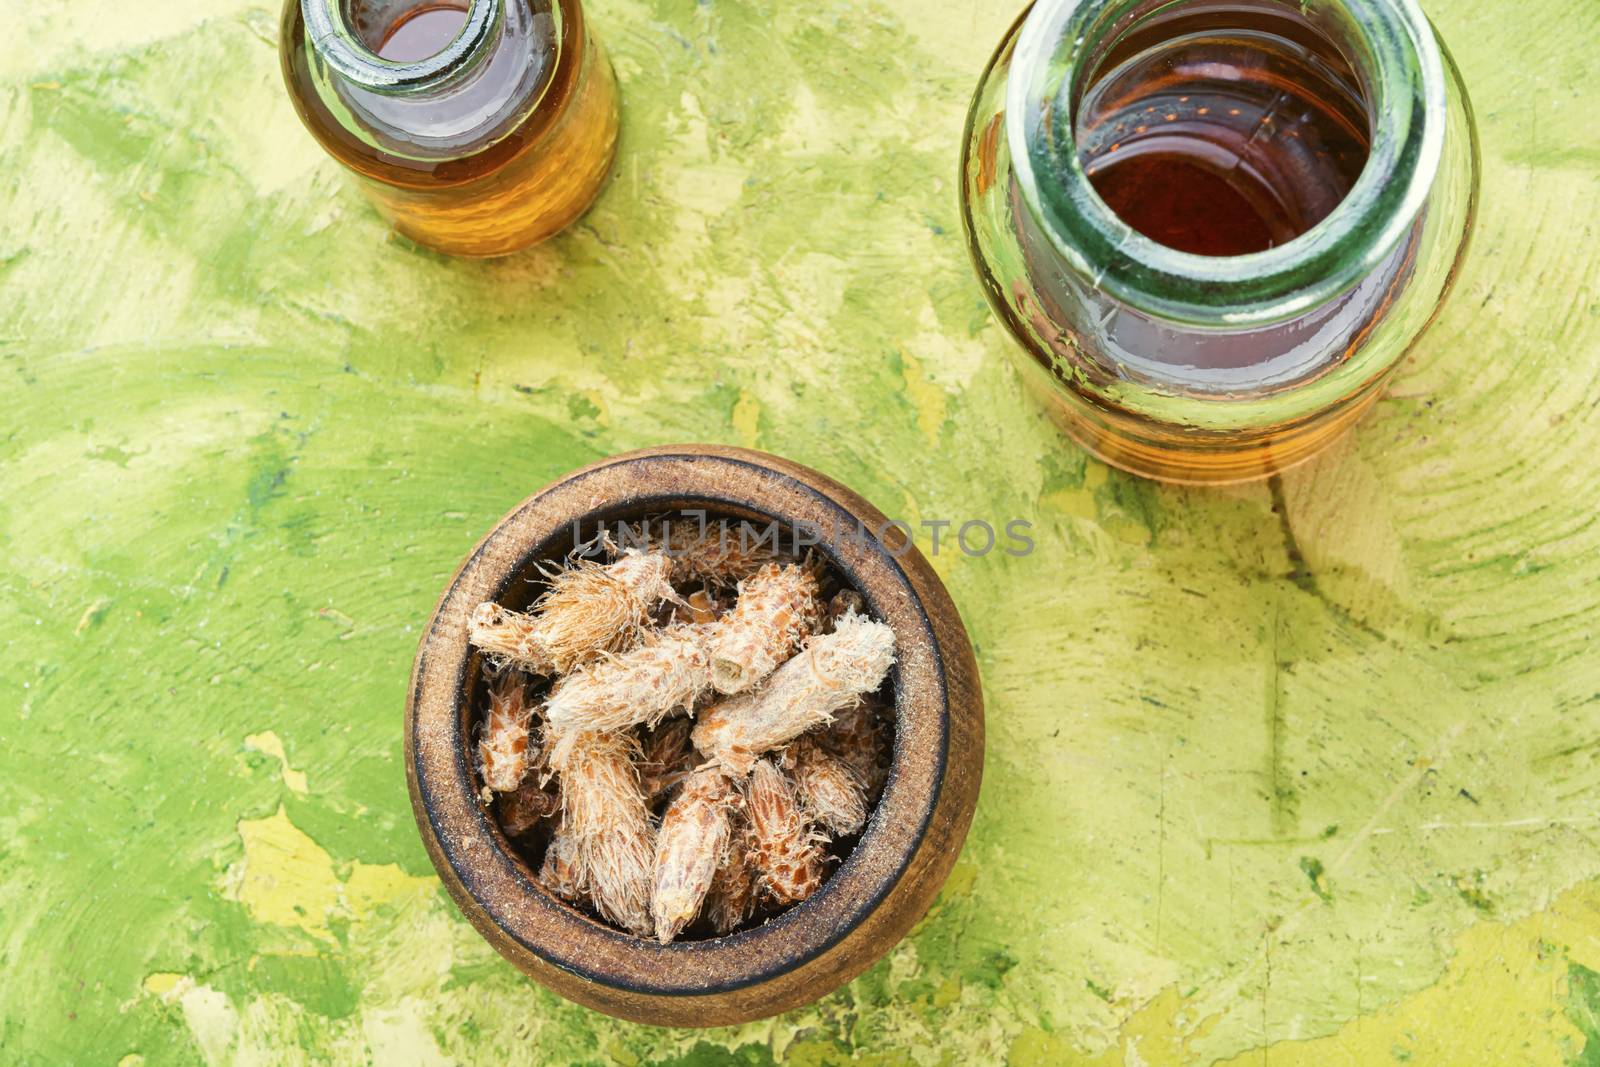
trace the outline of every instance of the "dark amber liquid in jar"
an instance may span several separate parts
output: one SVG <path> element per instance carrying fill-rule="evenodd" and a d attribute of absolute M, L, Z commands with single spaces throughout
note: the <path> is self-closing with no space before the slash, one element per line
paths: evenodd
<path fill-rule="evenodd" d="M 1470 109 L 1458 73 L 1422 15 L 1410 4 L 1343 0 L 1040 0 L 1003 40 L 978 84 L 963 144 L 962 218 L 984 294 L 1024 355 L 1025 373 L 1072 436 L 1107 461 L 1140 475 L 1181 482 L 1222 483 L 1268 476 L 1316 454 L 1369 409 L 1448 291 L 1460 263 L 1476 206 L 1477 150 Z"/>
<path fill-rule="evenodd" d="M 1230 256 L 1262 251 L 1298 237 L 1328 215 L 1350 190 L 1368 158 L 1369 132 L 1365 103 L 1352 68 L 1327 39 L 1303 23 L 1260 7 L 1237 7 L 1156 21 L 1121 42 L 1101 60 L 1077 109 L 1075 127 L 1079 157 L 1096 192 L 1129 225 L 1151 239 L 1180 251 L 1212 256 Z"/>
<path fill-rule="evenodd" d="M 506 0 L 526 29 L 528 61 L 511 63 L 504 55 L 484 63 L 475 77 L 510 96 L 522 93 L 526 103 L 500 127 L 464 141 L 459 149 L 441 148 L 420 133 L 436 120 L 423 94 L 411 112 L 387 124 L 351 118 L 355 108 L 329 109 L 327 80 L 318 86 L 318 58 L 306 39 L 300 0 L 286 0 L 281 27 L 283 72 L 300 117 L 324 148 L 359 177 L 370 199 L 398 231 L 420 243 L 453 255 L 492 256 L 518 251 L 567 227 L 589 207 L 604 183 L 614 157 L 618 127 L 618 94 L 610 64 L 598 42 L 588 32 L 577 0 Z M 439 3 L 400 4 L 398 16 L 365 20 L 362 0 L 353 0 L 352 29 L 373 55 L 395 62 L 416 62 L 437 55 L 454 40 L 468 17 L 465 7 Z M 334 91 L 360 98 L 361 88 L 334 83 Z M 413 113 L 418 119 L 415 138 L 405 124 Z M 385 99 L 366 97 L 385 107 Z"/>
<path fill-rule="evenodd" d="M 1290 242 L 1330 214 L 1348 194 L 1368 160 L 1371 119 L 1359 79 L 1334 42 L 1294 10 L 1255 0 L 1240 0 L 1152 16 L 1090 58 L 1081 96 L 1057 100 L 1058 112 L 1072 116 L 1071 148 L 1095 192 L 1125 223 L 1152 240 L 1181 252 L 1236 257 Z M 1364 337 L 1409 273 L 1409 247 L 1398 249 L 1349 292 L 1286 323 L 1225 330 L 1158 319 L 1092 289 L 1081 291 L 1050 265 L 1051 245 L 1018 203 L 1018 238 L 1041 309 L 1051 322 L 1069 322 L 1074 307 L 1093 307 L 1091 331 L 1076 341 L 1108 381 L 1125 375 L 1200 394 L 1227 395 L 1306 382 L 1330 369 Z M 1343 350 L 1328 343 L 1333 336 L 1350 339 Z"/>

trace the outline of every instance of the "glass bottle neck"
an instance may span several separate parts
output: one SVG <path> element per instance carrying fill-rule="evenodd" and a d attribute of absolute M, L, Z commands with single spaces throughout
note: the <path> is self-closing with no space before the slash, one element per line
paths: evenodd
<path fill-rule="evenodd" d="M 309 42 L 320 58 L 344 81 L 369 92 L 390 95 L 438 93 L 446 90 L 466 77 L 491 54 L 505 17 L 505 0 L 471 0 L 458 34 L 434 55 L 403 62 L 383 58 L 379 52 L 390 29 L 417 8 L 426 6 L 414 0 L 300 0 Z"/>
<path fill-rule="evenodd" d="M 1412 0 L 1326 0 L 1302 4 L 1260 0 L 1040 0 L 1021 29 L 1006 89 L 1006 133 L 1021 201 L 1062 271 L 1145 316 L 1182 326 L 1239 330 L 1298 318 L 1338 300 L 1391 260 L 1419 216 L 1439 168 L 1446 122 L 1446 75 L 1432 30 Z M 1366 164 L 1347 193 L 1327 215 L 1296 237 L 1262 251 L 1236 255 L 1202 255 L 1167 247 L 1138 232 L 1111 209 L 1093 187 L 1078 150 L 1078 108 L 1113 58 L 1160 40 L 1162 22 L 1180 14 L 1221 24 L 1251 14 L 1296 20 L 1346 63 L 1364 99 L 1371 142 Z"/>
<path fill-rule="evenodd" d="M 402 62 L 379 55 L 387 37 L 406 19 L 440 7 L 425 0 L 300 0 L 317 90 L 332 114 L 357 136 L 394 157 L 428 163 L 470 156 L 504 137 L 532 112 L 555 69 L 560 54 L 564 16 L 560 4 L 545 0 L 470 0 L 458 31 L 432 55 Z"/>

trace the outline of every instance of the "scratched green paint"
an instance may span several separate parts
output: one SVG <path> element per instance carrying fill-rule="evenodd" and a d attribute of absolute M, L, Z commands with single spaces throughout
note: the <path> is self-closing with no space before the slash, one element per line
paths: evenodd
<path fill-rule="evenodd" d="M 627 93 L 622 157 L 607 194 L 579 228 L 529 255 L 489 264 L 453 262 L 394 240 L 298 127 L 277 83 L 274 10 L 238 1 L 0 3 L 0 323 L 0 911 L 0 1060 L 7 1062 L 723 1065 L 1417 1062 L 1476 1064 L 1493 1048 L 1527 1064 L 1596 1063 L 1600 665 L 1600 532 L 1592 458 L 1600 439 L 1597 81 L 1586 65 L 1600 10 L 1574 2 L 1429 4 L 1473 88 L 1485 143 L 1485 210 L 1458 296 L 1369 422 L 1338 453 L 1269 485 L 1208 492 L 1153 486 L 1108 470 L 1062 440 L 1023 393 L 966 264 L 954 200 L 957 136 L 967 93 L 1014 12 L 1008 6 L 602 0 L 591 9 Z M 547 479 L 612 451 L 695 438 L 756 445 L 819 467 L 906 520 L 1029 519 L 1038 549 L 1025 559 L 937 557 L 980 653 L 991 727 L 984 797 L 966 850 L 936 908 L 907 941 L 845 991 L 775 1021 L 701 1033 L 641 1029 L 571 1007 L 523 980 L 487 948 L 441 894 L 413 828 L 401 768 L 399 713 L 418 628 L 455 563 L 495 518 Z"/>

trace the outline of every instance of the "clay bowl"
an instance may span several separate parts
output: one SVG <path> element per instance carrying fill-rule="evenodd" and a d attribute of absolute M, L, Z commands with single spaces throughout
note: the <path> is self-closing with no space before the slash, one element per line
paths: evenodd
<path fill-rule="evenodd" d="M 714 1027 L 767 1016 L 817 1000 L 862 972 L 898 942 L 928 909 L 957 858 L 977 801 L 984 743 L 981 691 L 970 642 L 948 594 L 921 553 L 865 499 L 814 471 L 762 452 L 690 444 L 628 453 L 580 469 L 534 494 L 502 520 L 472 551 L 448 585 L 426 629 L 415 662 L 405 721 L 406 768 L 414 812 L 427 850 L 451 896 L 480 933 L 521 971 L 569 1000 L 621 1018 L 658 1025 Z M 895 739 L 891 773 L 874 813 L 854 849 L 816 894 L 759 926 L 715 939 L 661 945 L 619 932 L 546 892 L 478 800 L 471 740 L 474 699 L 483 684 L 480 656 L 467 644 L 467 617 L 478 603 L 492 598 L 517 608 L 537 596 L 537 563 L 561 558 L 574 544 L 573 525 L 636 519 L 686 507 L 765 524 L 807 522 L 825 534 L 817 548 L 841 576 L 863 594 L 869 612 L 895 630 L 898 658 L 889 680 L 894 699 Z M 825 532 L 861 528 L 882 535 L 831 539 Z"/>

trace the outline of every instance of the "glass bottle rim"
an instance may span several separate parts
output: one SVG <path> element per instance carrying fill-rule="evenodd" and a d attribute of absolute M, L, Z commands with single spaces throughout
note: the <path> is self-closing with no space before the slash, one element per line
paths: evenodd
<path fill-rule="evenodd" d="M 485 47 L 499 29 L 503 16 L 503 0 L 470 0 L 465 21 L 455 37 L 442 50 L 431 56 L 411 62 L 396 62 L 382 58 L 364 44 L 351 29 L 346 14 L 348 0 L 299 0 L 308 38 L 318 55 L 343 78 L 374 93 L 397 94 L 437 89 L 473 67 L 489 50 Z"/>
<path fill-rule="evenodd" d="M 1051 140 L 1055 130 L 1071 135 L 1073 120 L 1051 122 L 1051 108 L 1064 86 L 1076 102 L 1094 71 L 1085 68 L 1092 44 L 1128 29 L 1120 23 L 1142 0 L 1039 0 L 1020 30 L 1005 91 L 1006 135 L 1021 198 L 1065 265 L 1093 287 L 1146 314 L 1189 325 L 1240 329 L 1292 319 L 1341 295 L 1377 267 L 1402 239 L 1428 197 L 1443 155 L 1447 93 L 1444 66 L 1430 25 L 1414 0 L 1331 0 L 1327 10 L 1341 18 L 1363 54 L 1349 57 L 1364 79 L 1372 125 L 1369 159 L 1349 192 L 1328 216 L 1294 239 L 1264 251 L 1235 256 L 1206 256 L 1175 250 L 1140 234 L 1115 214 L 1094 189 L 1075 150 L 1058 151 Z M 1040 182 L 1040 173 L 1057 174 L 1056 180 Z"/>

